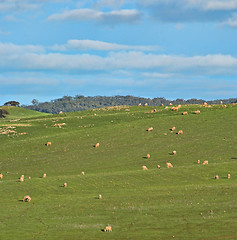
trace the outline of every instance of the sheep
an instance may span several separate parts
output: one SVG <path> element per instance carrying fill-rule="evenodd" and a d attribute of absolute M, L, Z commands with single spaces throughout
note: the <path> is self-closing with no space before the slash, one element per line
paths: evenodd
<path fill-rule="evenodd" d="M 216 174 L 215 179 L 219 179 L 219 176 L 217 175 Z"/>
<path fill-rule="evenodd" d="M 150 157 L 150 154 L 147 154 L 147 159 L 151 158 Z"/>
<path fill-rule="evenodd" d="M 84 170 L 83 172 L 82 170 L 81 175 L 85 175 Z"/>
<path fill-rule="evenodd" d="M 161 106 L 164 106 L 164 104 L 161 104 Z"/>
<path fill-rule="evenodd" d="M 178 105 L 178 108 L 181 108 L 181 105 Z"/>
<path fill-rule="evenodd" d="M 200 160 L 198 160 L 197 163 L 200 164 Z"/>
<path fill-rule="evenodd" d="M 183 132 L 184 131 L 180 130 L 178 131 L 178 135 L 183 134 Z"/>
<path fill-rule="evenodd" d="M 230 174 L 229 175 L 228 173 L 227 178 L 230 179 Z"/>
<path fill-rule="evenodd" d="M 63 186 L 63 187 L 67 187 L 67 183 L 65 182 Z"/>
<path fill-rule="evenodd" d="M 200 110 L 197 110 L 193 112 L 196 114 L 200 114 Z"/>
<path fill-rule="evenodd" d="M 147 132 L 148 130 L 148 132 L 153 130 L 153 127 L 149 127 L 151 128 L 148 128 Z"/>
<path fill-rule="evenodd" d="M 144 106 L 148 106 L 148 103 L 145 103 Z"/>
<path fill-rule="evenodd" d="M 171 152 L 173 153 L 171 154 L 176 155 L 177 152 L 175 150 Z"/>
<path fill-rule="evenodd" d="M 145 166 L 142 166 L 143 171 L 144 170 L 148 170 L 149 169 Z"/>
<path fill-rule="evenodd" d="M 29 176 L 29 180 L 31 180 L 31 176 Z"/>
<path fill-rule="evenodd" d="M 183 112 L 182 115 L 188 115 L 188 112 Z"/>
<path fill-rule="evenodd" d="M 24 175 L 20 175 L 22 176 L 20 177 L 24 179 Z"/>
<path fill-rule="evenodd" d="M 141 106 L 143 104 L 139 103 L 138 106 Z"/>
<path fill-rule="evenodd" d="M 44 173 L 43 176 L 43 178 L 46 178 L 46 173 Z"/>
<path fill-rule="evenodd" d="M 21 177 L 20 180 L 20 182 L 23 182 L 24 180 L 25 179 Z"/>
<path fill-rule="evenodd" d="M 101 193 L 98 198 L 101 199 L 102 197 Z"/>
<path fill-rule="evenodd" d="M 31 201 L 31 197 L 28 195 L 26 195 L 23 200 L 23 202 L 30 202 Z"/>
<path fill-rule="evenodd" d="M 176 129 L 174 125 L 171 129 L 173 131 Z"/>
<path fill-rule="evenodd" d="M 208 165 L 208 161 L 207 160 L 203 162 L 203 165 Z"/>
<path fill-rule="evenodd" d="M 169 162 L 166 162 L 167 169 L 168 168 L 172 167 L 171 168 L 174 166 Z"/>
<path fill-rule="evenodd" d="M 221 100 L 220 102 L 221 106 L 223 103 Z"/>
<path fill-rule="evenodd" d="M 159 170 L 161 168 L 159 164 L 157 167 Z"/>
<path fill-rule="evenodd" d="M 172 109 L 171 107 L 172 111 L 178 111 L 180 109 L 177 107 L 172 107 Z"/>
<path fill-rule="evenodd" d="M 47 142 L 46 145 L 46 146 L 50 146 L 52 143 L 51 142 Z"/>
<path fill-rule="evenodd" d="M 60 111 L 59 114 L 63 114 L 63 111 Z"/>
<path fill-rule="evenodd" d="M 105 227 L 104 232 L 112 232 L 112 230 L 111 226 L 106 226 L 106 229 Z"/>
<path fill-rule="evenodd" d="M 0 174 L 0 178 L 2 181 L 3 178 L 3 174 Z"/>
<path fill-rule="evenodd" d="M 172 103 L 169 103 L 170 106 L 172 106 Z"/>
<path fill-rule="evenodd" d="M 99 142 L 98 144 L 97 142 L 94 147 L 96 148 L 100 146 Z"/>
<path fill-rule="evenodd" d="M 206 107 L 207 106 L 207 102 L 204 102 L 204 106 Z"/>

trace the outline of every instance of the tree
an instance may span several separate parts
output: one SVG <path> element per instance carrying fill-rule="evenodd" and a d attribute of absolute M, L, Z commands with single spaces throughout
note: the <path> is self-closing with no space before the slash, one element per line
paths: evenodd
<path fill-rule="evenodd" d="M 19 107 L 20 103 L 16 101 L 11 101 L 7 102 L 3 105 L 6 106 L 14 106 Z"/>
<path fill-rule="evenodd" d="M 39 103 L 40 102 L 36 99 L 33 99 L 32 102 L 33 105 L 37 106 Z"/>

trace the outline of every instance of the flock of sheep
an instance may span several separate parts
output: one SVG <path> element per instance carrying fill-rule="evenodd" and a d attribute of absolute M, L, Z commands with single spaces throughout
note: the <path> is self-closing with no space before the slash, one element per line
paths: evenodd
<path fill-rule="evenodd" d="M 23 199 L 23 202 L 29 202 L 31 201 L 31 197 L 29 195 L 25 195 Z M 105 227 L 104 232 L 112 232 L 112 227 L 108 225 L 108 226 Z M 174 111 L 178 111 L 181 107 L 181 105 L 176 106 L 178 107 L 171 107 L 171 110 Z M 173 166 L 170 162 L 166 162 L 166 167 L 169 168 L 173 168 Z M 177 128 L 174 126 L 170 129 L 170 133 L 174 133 L 172 132 Z M 24 180 L 24 175 L 21 175 L 20 180 L 18 181 L 23 182 Z M 153 127 L 150 127 L 146 130 L 149 132 L 153 131 Z M 177 133 L 178 135 L 183 134 L 183 130 L 179 130 Z M 101 144 L 97 143 L 93 146 L 97 149 L 100 145 Z M 48 142 L 44 145 L 49 146 L 53 145 L 52 144 L 52 142 Z M 142 167 L 143 170 L 148 170 L 148 169 L 144 164 Z M 199 114 L 200 114 L 200 110 L 197 110 L 192 113 Z M 203 165 L 207 165 L 208 163 L 208 161 L 206 159 L 203 163 Z M 172 151 L 172 155 L 176 155 L 178 153 L 175 151 L 176 150 Z M 146 158 L 149 159 L 151 158 L 151 154 L 147 154 Z M 67 184 L 66 181 L 63 185 L 63 187 L 67 188 Z M 203 103 L 205 107 L 209 107 L 211 105 L 207 105 L 207 103 Z M 2 181 L 3 177 L 3 175 L 1 172 L 0 174 L 0 178 Z M 65 125 L 65 123 L 63 124 L 55 124 L 56 127 L 56 125 L 60 127 L 62 126 L 60 125 Z M 182 112 L 182 115 L 186 115 L 189 113 L 187 112 Z M 42 178 L 46 178 L 46 173 L 44 173 L 42 177 Z M 219 179 L 219 176 L 217 175 L 213 178 L 218 179 Z M 102 197 L 101 193 L 98 197 L 100 200 Z M 86 174 L 82 170 L 81 174 L 84 175 Z M 230 174 L 229 175 L 228 173 L 227 178 L 230 179 Z M 152 112 L 157 112 L 156 108 L 155 110 L 152 110 Z M 157 167 L 159 169 L 161 168 L 159 164 Z M 200 164 L 200 160 L 198 160 L 197 163 Z M 165 107 L 165 109 L 168 109 L 170 107 Z M 149 105 L 146 102 L 145 106 Z M 140 106 L 141 106 L 141 104 L 137 105 Z M 167 135 L 167 133 L 163 134 L 166 135 Z M 31 179 L 31 177 L 28 178 Z"/>

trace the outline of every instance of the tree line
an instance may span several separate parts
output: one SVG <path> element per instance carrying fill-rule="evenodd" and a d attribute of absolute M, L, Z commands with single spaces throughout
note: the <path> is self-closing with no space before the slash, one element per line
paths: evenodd
<path fill-rule="evenodd" d="M 136 106 L 141 103 L 144 106 L 146 102 L 150 106 L 154 106 L 169 105 L 171 102 L 173 105 L 194 104 L 203 104 L 205 101 L 209 104 L 220 104 L 220 100 L 224 104 L 237 103 L 237 98 L 223 99 L 214 100 L 210 101 L 206 101 L 202 99 L 196 99 L 194 98 L 186 100 L 182 99 L 168 100 L 163 97 L 159 97 L 151 99 L 150 98 L 136 97 L 130 95 L 124 96 L 116 95 L 118 96 L 90 96 L 86 97 L 82 95 L 76 95 L 75 97 L 69 96 L 65 96 L 61 98 L 53 100 L 49 102 L 44 102 L 40 103 L 37 99 L 32 99 L 32 105 L 22 105 L 21 107 L 41 112 L 56 114 L 60 112 L 60 111 L 65 112 L 83 111 L 98 108 L 121 105 Z"/>

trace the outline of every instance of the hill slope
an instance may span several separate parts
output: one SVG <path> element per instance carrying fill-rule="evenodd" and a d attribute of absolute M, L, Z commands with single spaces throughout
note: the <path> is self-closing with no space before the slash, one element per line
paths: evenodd
<path fill-rule="evenodd" d="M 0 185 L 1 189 L 0 210 L 0 229 L 2 239 L 174 239 L 236 239 L 237 211 L 236 207 L 237 169 L 236 125 L 237 105 L 215 106 L 208 108 L 198 105 L 186 105 L 177 112 L 157 106 L 157 112 L 151 113 L 152 107 L 121 107 L 98 109 L 93 111 L 77 112 L 64 114 L 24 118 L 15 123 L 5 120 L 0 120 L 0 128 L 15 131 L 0 135 L 0 171 L 3 175 Z M 108 224 L 112 225 L 113 233 L 108 233 L 101 231 Z M 25 195 L 30 195 L 32 200 L 29 204 L 21 201 Z M 166 168 L 166 161 L 173 163 L 173 168 Z M 20 183 L 19 178 L 24 173 L 25 181 Z M 187 111 L 189 115 L 181 115 L 181 111 Z M 201 114 L 192 114 L 196 110 L 200 110 Z M 51 146 L 44 146 L 48 141 L 52 142 Z M 101 143 L 98 148 L 93 147 L 97 142 Z M 145 157 L 148 153 L 152 156 L 149 160 Z M 178 130 L 183 130 L 183 134 L 177 135 Z M 168 129 L 176 127 L 172 134 Z M 206 159 L 209 165 L 201 165 Z M 147 171 L 142 170 L 143 165 L 147 166 Z M 64 182 L 68 184 L 67 188 L 62 187 Z M 146 131 L 149 127 L 153 127 L 153 131 Z M 43 173 L 47 173 L 47 177 L 42 179 Z M 231 174 L 231 178 L 227 180 L 227 174 Z M 102 194 L 102 199 L 98 199 L 98 194 Z M 176 155 L 171 154 L 173 150 L 177 151 Z M 219 180 L 213 178 L 218 174 Z M 83 170 L 86 175 L 80 175 Z M 158 163 L 162 169 L 157 168 Z M 201 164 L 196 163 L 200 160 Z"/>

